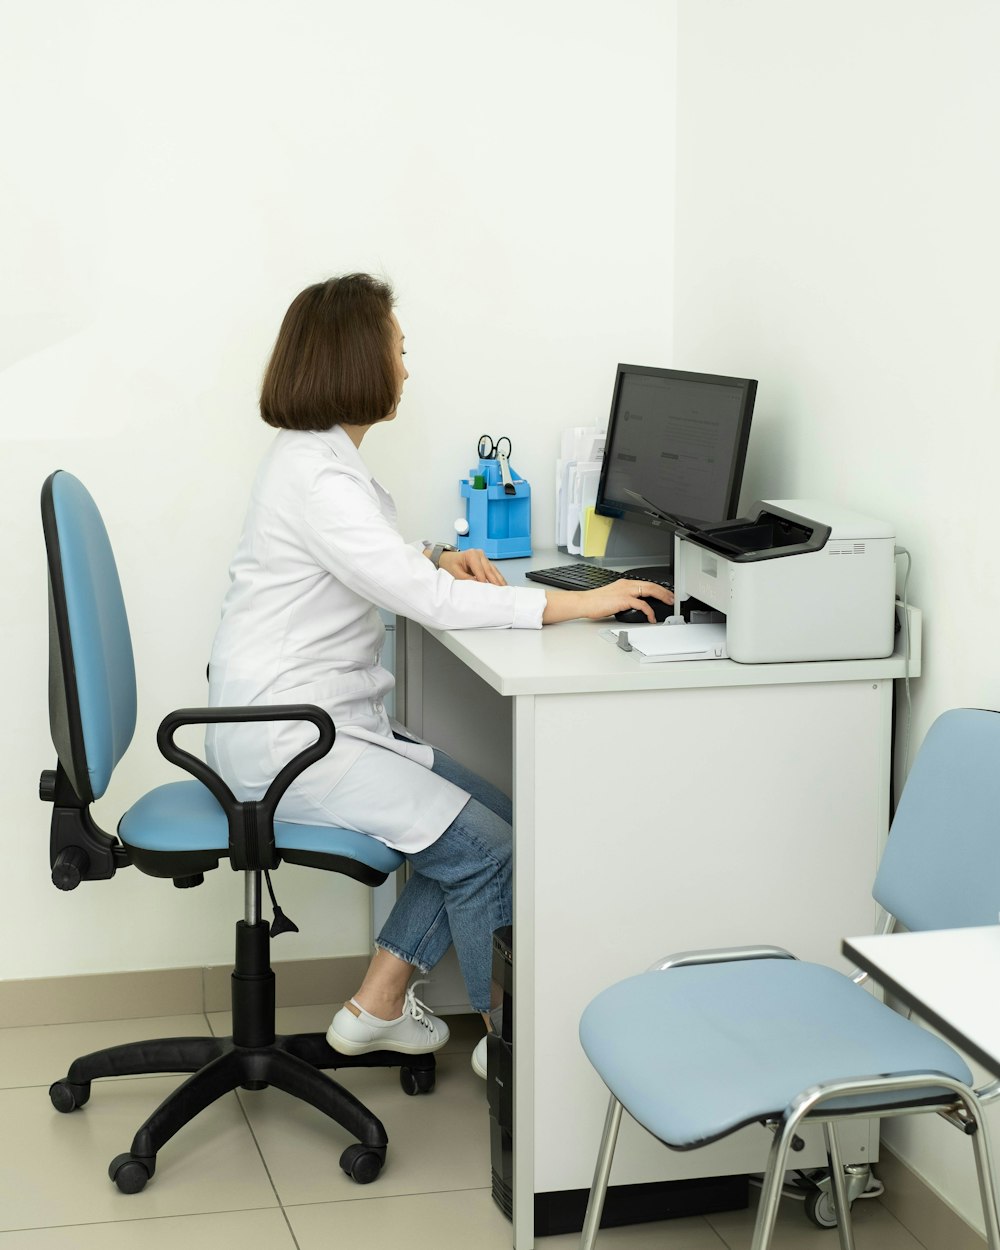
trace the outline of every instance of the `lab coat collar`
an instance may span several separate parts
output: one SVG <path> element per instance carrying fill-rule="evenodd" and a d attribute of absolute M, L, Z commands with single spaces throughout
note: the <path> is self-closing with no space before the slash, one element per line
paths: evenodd
<path fill-rule="evenodd" d="M 386 513 L 395 521 L 396 509 L 392 496 L 374 476 L 362 458 L 360 451 L 342 425 L 336 423 L 329 430 L 313 432 L 315 436 L 329 448 L 344 466 L 357 472 L 372 484 L 381 500 Z"/>
<path fill-rule="evenodd" d="M 328 447 L 345 465 L 364 475 L 366 479 L 372 479 L 372 474 L 364 462 L 360 452 L 342 425 L 336 423 L 328 430 L 313 432 L 315 436 Z"/>

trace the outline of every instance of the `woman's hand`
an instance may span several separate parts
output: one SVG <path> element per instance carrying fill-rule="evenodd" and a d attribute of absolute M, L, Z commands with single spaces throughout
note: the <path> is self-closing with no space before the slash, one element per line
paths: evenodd
<path fill-rule="evenodd" d="M 648 598 L 657 599 L 668 605 L 674 602 L 673 593 L 658 584 L 631 579 L 621 579 L 602 587 L 587 591 L 546 590 L 546 607 L 543 613 L 543 624 L 578 618 L 599 619 L 627 609 L 639 609 L 651 622 L 655 622 L 654 610 L 644 600 Z"/>
<path fill-rule="evenodd" d="M 475 580 L 501 586 L 506 585 L 505 579 L 481 549 L 467 549 L 462 551 L 443 552 L 439 561 L 439 567 L 445 570 L 458 580 Z"/>

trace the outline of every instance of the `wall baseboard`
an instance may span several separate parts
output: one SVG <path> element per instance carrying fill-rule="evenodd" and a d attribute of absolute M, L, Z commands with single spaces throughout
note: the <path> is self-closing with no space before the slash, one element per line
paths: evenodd
<path fill-rule="evenodd" d="M 230 965 L 80 975 L 20 980 L 0 981 L 0 1027 L 15 1027 L 186 1014 L 227 1010 L 230 1004 Z M 278 1007 L 342 1002 L 356 990 L 371 958 L 366 954 L 273 963 L 276 979 L 276 1000 Z"/>
<path fill-rule="evenodd" d="M 904 1227 L 915 1238 L 929 1250 L 985 1250 L 986 1240 L 915 1173 L 883 1144 L 880 1149 L 880 1159 L 875 1169 L 886 1190 L 878 1200 Z"/>

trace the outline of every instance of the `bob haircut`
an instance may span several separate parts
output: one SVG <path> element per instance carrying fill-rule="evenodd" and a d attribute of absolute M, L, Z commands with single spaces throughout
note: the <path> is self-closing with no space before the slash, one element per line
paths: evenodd
<path fill-rule="evenodd" d="M 282 322 L 262 384 L 260 410 L 263 421 L 274 427 L 298 430 L 327 430 L 336 424 L 369 425 L 389 417 L 398 403 L 398 376 L 391 313 L 395 297 L 389 284 L 364 273 L 341 276 L 306 288 L 293 300 Z"/>

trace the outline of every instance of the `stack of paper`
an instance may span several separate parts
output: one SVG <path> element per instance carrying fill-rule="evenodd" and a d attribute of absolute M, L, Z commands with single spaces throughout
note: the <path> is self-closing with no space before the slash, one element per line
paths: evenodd
<path fill-rule="evenodd" d="M 724 623 L 709 623 L 697 624 L 668 622 L 660 625 L 620 625 L 602 632 L 604 636 L 624 650 L 629 651 L 642 663 L 651 663 L 705 659 L 721 659 L 729 657 L 726 647 L 726 627 Z"/>

